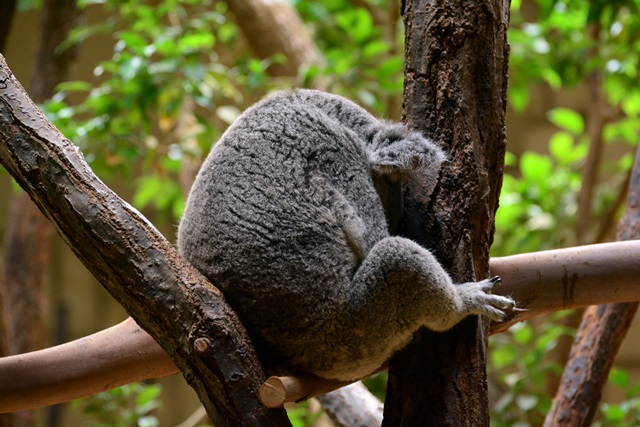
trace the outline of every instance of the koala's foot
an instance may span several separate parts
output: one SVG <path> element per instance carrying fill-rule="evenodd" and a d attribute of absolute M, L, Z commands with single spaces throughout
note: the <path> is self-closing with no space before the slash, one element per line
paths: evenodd
<path fill-rule="evenodd" d="M 516 305 L 515 301 L 510 298 L 489 293 L 495 285 L 501 282 L 499 275 L 494 277 L 477 282 L 471 282 L 457 285 L 458 290 L 463 303 L 464 310 L 466 315 L 476 314 L 485 315 L 494 321 L 504 321 L 507 317 L 506 312 L 514 309 Z"/>

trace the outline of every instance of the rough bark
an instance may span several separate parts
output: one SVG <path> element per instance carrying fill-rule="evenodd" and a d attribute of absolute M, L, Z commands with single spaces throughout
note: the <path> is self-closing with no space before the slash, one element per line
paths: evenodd
<path fill-rule="evenodd" d="M 268 410 L 258 401 L 257 390 L 265 378 L 245 330 L 218 290 L 176 252 L 174 248 L 148 221 L 110 190 L 92 173 L 76 147 L 59 133 L 27 96 L 2 58 L 0 62 L 0 162 L 33 199 L 41 210 L 49 218 L 77 256 L 111 294 L 129 313 L 168 353 L 180 369 L 190 385 L 195 389 L 216 426 L 258 425 L 263 426 L 290 425 L 283 410 Z"/>
<path fill-rule="evenodd" d="M 282 0 L 229 0 L 227 4 L 236 17 L 236 22 L 255 53 L 259 58 L 268 58 L 278 54 L 283 54 L 286 59 L 285 63 L 274 63 L 269 68 L 269 73 L 274 76 L 297 76 L 301 66 L 317 63 L 321 56 L 298 14 L 289 2 Z"/>
<path fill-rule="evenodd" d="M 576 334 L 575 340 L 551 409 L 545 420 L 545 426 L 565 426 L 578 427 L 591 425 L 599 404 L 604 386 L 608 378 L 609 372 L 622 342 L 638 309 L 638 302 L 631 303 L 591 306 L 585 313 L 581 324 Z M 640 239 L 640 150 L 637 150 L 629 187 L 625 214 L 618 229 L 618 240 Z M 603 284 L 609 280 L 603 277 Z"/>
<path fill-rule="evenodd" d="M 406 49 L 404 115 L 409 126 L 421 130 L 444 146 L 450 158 L 440 175 L 439 184 L 431 198 L 424 198 L 419 183 L 405 187 L 403 234 L 432 249 L 456 282 L 481 279 L 488 275 L 488 251 L 493 238 L 493 220 L 498 201 L 506 142 L 504 122 L 508 59 L 506 36 L 509 14 L 509 1 L 416 0 L 407 2 L 403 13 L 406 29 Z M 419 332 L 409 346 L 392 359 L 389 368 L 389 380 L 383 426 L 437 425 L 442 426 L 481 426 L 489 423 L 486 372 L 486 327 L 476 316 L 467 319 L 447 333 Z"/>

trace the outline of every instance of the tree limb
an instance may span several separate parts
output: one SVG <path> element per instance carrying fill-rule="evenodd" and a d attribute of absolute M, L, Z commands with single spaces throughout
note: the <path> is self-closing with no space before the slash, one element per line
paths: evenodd
<path fill-rule="evenodd" d="M 640 266 L 637 261 L 640 257 L 640 240 L 592 245 L 491 259 L 491 274 L 500 274 L 503 278 L 502 285 L 494 289 L 494 294 L 511 295 L 525 311 L 512 313 L 506 323 L 491 323 L 491 334 L 506 330 L 515 323 L 548 312 L 603 303 L 616 303 L 640 300 Z M 176 369 L 166 352 L 143 330 L 131 336 L 136 329 L 132 321 L 125 322 L 85 338 L 37 352 L 18 366 L 11 358 L 0 358 L 0 379 L 13 370 L 16 384 L 0 383 L 0 412 L 10 411 L 19 406 L 24 409 L 68 400 L 103 391 L 103 381 L 97 380 L 90 391 L 89 382 L 83 383 L 84 379 L 74 377 L 77 364 L 84 360 L 87 377 L 91 375 L 91 361 L 96 363 L 94 375 L 99 379 L 101 368 L 112 373 L 112 387 L 140 380 L 174 374 Z M 55 380 L 66 384 L 65 396 L 48 396 L 45 404 L 33 399 L 8 399 L 9 387 L 24 389 L 23 397 L 28 393 L 36 395 L 42 392 L 37 389 L 50 380 L 31 378 L 36 371 L 27 360 L 59 360 Z M 279 403 L 270 403 L 275 406 L 300 400 L 303 396 L 312 397 L 342 387 L 345 383 L 316 379 L 310 381 L 296 377 L 279 380 L 283 385 L 279 393 Z M 132 362 L 131 369 L 120 365 L 123 358 Z M 117 354 L 117 358 L 104 361 L 104 355 Z M 102 346 L 98 343 L 119 348 L 116 352 Z M 146 349 L 143 357 L 138 357 L 140 349 Z M 149 369 L 153 374 L 146 376 L 144 369 Z M 72 355 L 65 365 L 61 362 Z"/>
<path fill-rule="evenodd" d="M 591 245 L 497 258 L 491 259 L 491 273 L 502 276 L 502 285 L 494 289 L 494 293 L 513 296 L 519 307 L 528 311 L 513 312 L 505 323 L 492 324 L 491 333 L 503 331 L 515 323 L 544 313 L 592 305 L 634 301 L 640 300 L 640 262 L 640 241 L 629 241 Z"/>
<path fill-rule="evenodd" d="M 336 427 L 378 427 L 382 424 L 383 410 L 383 405 L 376 397 L 371 394 L 361 382 L 357 382 L 329 393 L 319 396 L 318 399 L 324 409 L 329 415 Z"/>
<path fill-rule="evenodd" d="M 592 306 L 586 312 L 578 330 L 551 409 L 545 420 L 545 426 L 587 426 L 591 424 L 596 413 L 603 389 L 616 356 L 638 308 L 638 301 L 633 303 Z M 618 240 L 640 239 L 640 206 L 637 199 L 640 194 L 640 150 L 636 150 L 636 157 L 630 180 L 625 214 L 620 224 L 618 235 Z"/>
<path fill-rule="evenodd" d="M 77 256 L 129 313 L 169 354 L 203 402 L 207 412 L 217 426 L 259 425 L 264 426 L 280 426 L 289 424 L 284 410 L 267 410 L 257 399 L 257 390 L 265 378 L 245 330 L 218 290 L 176 252 L 172 245 L 141 215 L 118 197 L 95 177 L 75 146 L 58 132 L 29 98 L 8 68 L 4 59 L 0 56 L 0 161 L 52 222 Z M 199 338 L 205 345 L 203 350 L 197 351 L 195 345 Z"/>
<path fill-rule="evenodd" d="M 170 375 L 180 372 L 165 351 L 129 317 L 124 322 L 87 337 L 47 349 L 0 359 L 0 375 L 2 382 L 0 393 L 0 412 L 13 412 L 60 403 L 87 396 L 133 382 Z"/>

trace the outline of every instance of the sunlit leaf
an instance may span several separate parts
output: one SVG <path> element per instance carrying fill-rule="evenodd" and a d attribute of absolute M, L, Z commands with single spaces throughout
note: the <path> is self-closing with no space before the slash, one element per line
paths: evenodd
<path fill-rule="evenodd" d="M 521 155 L 520 164 L 520 169 L 522 174 L 525 179 L 533 181 L 543 181 L 551 175 L 552 171 L 552 162 L 548 157 L 529 151 Z"/>
<path fill-rule="evenodd" d="M 580 114 L 573 110 L 566 108 L 555 108 L 547 112 L 547 118 L 555 125 L 576 135 L 584 133 L 584 120 Z"/>

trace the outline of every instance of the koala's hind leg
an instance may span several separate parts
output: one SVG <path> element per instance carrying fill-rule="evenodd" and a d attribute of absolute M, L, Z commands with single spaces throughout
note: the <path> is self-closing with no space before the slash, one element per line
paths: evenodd
<path fill-rule="evenodd" d="M 413 333 L 421 326 L 440 331 L 449 329 L 465 317 L 472 314 L 484 314 L 495 320 L 504 319 L 504 311 L 515 306 L 511 299 L 487 293 L 498 280 L 487 280 L 476 283 L 454 285 L 448 275 L 429 251 L 412 241 L 399 237 L 388 237 L 378 242 L 369 252 L 352 279 L 348 305 L 345 313 L 344 325 L 350 328 L 344 331 L 343 342 L 349 343 L 346 349 L 368 365 L 357 368 L 376 370 L 395 351 L 406 344 Z"/>

